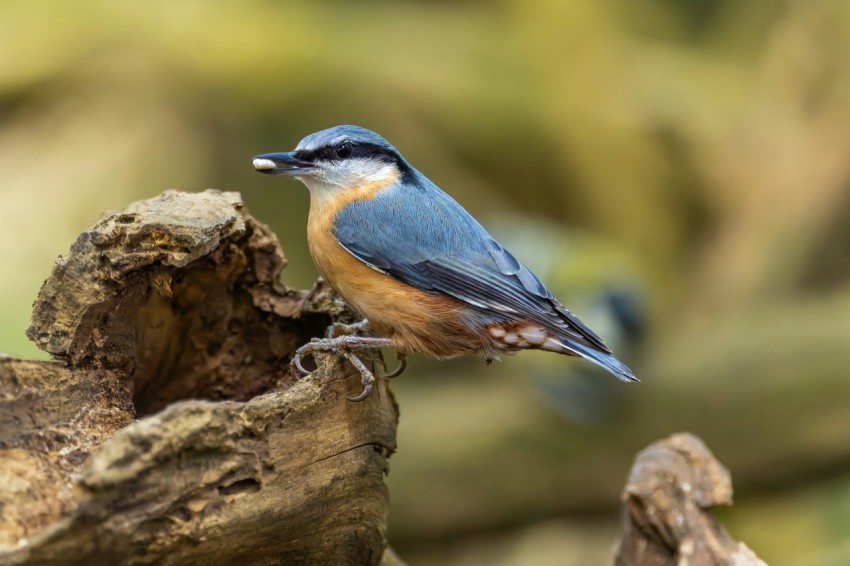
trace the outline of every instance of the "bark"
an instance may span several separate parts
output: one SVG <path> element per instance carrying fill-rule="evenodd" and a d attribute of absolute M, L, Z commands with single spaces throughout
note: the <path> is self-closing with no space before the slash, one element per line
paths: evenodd
<path fill-rule="evenodd" d="M 104 217 L 75 241 L 67 258 L 60 258 L 37 298 L 28 335 L 56 360 L 49 363 L 3 358 L 0 367 L 0 562 L 12 564 L 187 564 L 191 563 L 300 564 L 374 564 L 391 561 L 386 540 L 388 493 L 383 481 L 389 456 L 394 450 L 398 410 L 383 378 L 365 403 L 352 403 L 344 399 L 361 388 L 351 367 L 334 357 L 318 356 L 318 368 L 309 378 L 295 379 L 287 364 L 297 346 L 320 334 L 331 321 L 352 322 L 353 313 L 321 283 L 308 293 L 286 289 L 277 280 L 286 262 L 275 236 L 246 212 L 237 194 L 211 191 L 193 195 L 171 191 Z M 381 368 L 379 355 L 364 360 Z"/>
<path fill-rule="evenodd" d="M 763 562 L 744 544 L 734 540 L 709 511 L 714 505 L 732 505 L 732 485 L 729 473 L 699 438 L 688 434 L 678 434 L 653 444 L 638 455 L 622 495 L 624 533 L 615 560 L 616 566 L 765 566 Z"/>

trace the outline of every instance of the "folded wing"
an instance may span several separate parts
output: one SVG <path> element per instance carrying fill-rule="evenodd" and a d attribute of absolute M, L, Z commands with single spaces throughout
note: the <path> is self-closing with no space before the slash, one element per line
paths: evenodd
<path fill-rule="evenodd" d="M 419 289 L 444 294 L 478 309 L 515 321 L 529 320 L 541 325 L 566 341 L 573 341 L 587 350 L 610 354 L 602 340 L 559 302 L 537 277 L 491 237 L 463 208 L 421 174 L 416 173 L 411 179 L 382 191 L 371 200 L 355 202 L 342 209 L 336 218 L 335 235 L 338 242 L 353 255 L 370 266 Z"/>

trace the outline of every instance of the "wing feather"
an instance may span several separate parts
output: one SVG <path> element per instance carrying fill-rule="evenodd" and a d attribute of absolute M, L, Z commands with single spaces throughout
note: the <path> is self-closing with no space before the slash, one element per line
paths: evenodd
<path fill-rule="evenodd" d="M 416 170 L 401 183 L 382 191 L 371 200 L 352 203 L 342 209 L 335 220 L 335 237 L 340 244 L 354 256 L 368 265 L 419 289 L 444 294 L 471 306 L 513 320 L 531 320 L 563 337 L 605 353 L 611 353 L 600 338 L 562 305 L 535 275 L 499 244 L 457 203 L 422 175 Z"/>

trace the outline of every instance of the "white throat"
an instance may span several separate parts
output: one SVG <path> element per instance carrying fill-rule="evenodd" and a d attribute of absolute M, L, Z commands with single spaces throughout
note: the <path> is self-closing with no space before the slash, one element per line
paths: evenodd
<path fill-rule="evenodd" d="M 324 200 L 341 191 L 364 188 L 376 185 L 381 185 L 385 186 L 394 182 L 399 178 L 399 170 L 395 164 L 373 159 L 359 159 L 343 161 L 338 163 L 324 163 L 307 174 L 296 177 L 298 180 L 305 184 L 310 191 L 312 199 Z"/>

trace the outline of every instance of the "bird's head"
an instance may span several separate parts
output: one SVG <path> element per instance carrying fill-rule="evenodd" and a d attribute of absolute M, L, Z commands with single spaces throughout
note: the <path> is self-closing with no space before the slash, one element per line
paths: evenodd
<path fill-rule="evenodd" d="M 253 164 L 257 172 L 292 176 L 302 182 L 313 192 L 328 194 L 373 185 L 387 185 L 398 180 L 407 166 L 405 161 L 394 147 L 379 135 L 362 127 L 346 125 L 338 126 L 311 134 L 301 140 L 294 151 L 259 155 L 253 158 Z"/>

